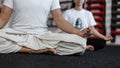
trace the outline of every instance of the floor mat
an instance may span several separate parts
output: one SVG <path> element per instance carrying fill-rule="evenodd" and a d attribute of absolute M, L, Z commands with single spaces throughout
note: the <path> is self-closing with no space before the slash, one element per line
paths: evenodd
<path fill-rule="evenodd" d="M 83 55 L 82 56 L 78 55 L 61 56 L 56 55 L 42 54 L 26 54 L 22 53 L 10 54 L 0 54 L 0 68 L 120 68 L 120 47 L 118 46 L 106 46 L 105 48 L 94 52 L 88 52 L 88 51 Z"/>

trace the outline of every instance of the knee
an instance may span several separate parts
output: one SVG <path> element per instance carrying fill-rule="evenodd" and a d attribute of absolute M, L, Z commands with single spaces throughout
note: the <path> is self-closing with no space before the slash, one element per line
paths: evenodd
<path fill-rule="evenodd" d="M 87 45 L 91 45 L 94 46 L 94 51 L 96 51 L 102 49 L 106 46 L 106 41 L 102 39 L 88 39 L 87 44 Z"/>

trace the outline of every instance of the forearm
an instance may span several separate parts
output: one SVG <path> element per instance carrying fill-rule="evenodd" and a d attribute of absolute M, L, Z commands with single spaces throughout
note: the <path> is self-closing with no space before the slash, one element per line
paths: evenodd
<path fill-rule="evenodd" d="M 75 28 L 65 20 L 61 18 L 60 18 L 56 20 L 53 21 L 55 21 L 57 26 L 62 30 L 65 32 L 73 34 L 78 34 L 80 31 L 79 30 Z"/>
<path fill-rule="evenodd" d="M 102 39 L 104 39 L 106 37 L 100 33 L 93 27 L 91 29 L 91 33 L 96 36 Z"/>
<path fill-rule="evenodd" d="M 8 7 L 3 5 L 3 6 L 1 10 L 0 17 L 0 29 L 4 27 L 8 21 L 12 13 L 12 9 Z"/>
<path fill-rule="evenodd" d="M 2 21 L 1 16 L 0 17 L 0 29 L 4 27 L 4 25 Z"/>
<path fill-rule="evenodd" d="M 7 22 L 2 16 L 1 14 L 0 17 L 0 29 L 1 29 L 5 26 Z"/>
<path fill-rule="evenodd" d="M 61 9 L 56 9 L 52 11 L 53 18 L 56 24 L 59 28 L 65 32 L 73 34 L 76 34 L 83 37 L 83 36 L 87 31 L 88 30 L 81 31 L 78 29 L 77 29 L 74 27 L 64 19 L 60 10 Z"/>

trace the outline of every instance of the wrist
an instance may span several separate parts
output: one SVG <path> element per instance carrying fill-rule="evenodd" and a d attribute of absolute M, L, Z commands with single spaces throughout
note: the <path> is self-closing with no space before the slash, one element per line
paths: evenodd
<path fill-rule="evenodd" d="M 106 37 L 104 36 L 101 38 L 104 40 L 106 40 Z"/>
<path fill-rule="evenodd" d="M 80 31 L 76 34 L 78 35 L 82 37 L 83 37 L 83 33 Z"/>

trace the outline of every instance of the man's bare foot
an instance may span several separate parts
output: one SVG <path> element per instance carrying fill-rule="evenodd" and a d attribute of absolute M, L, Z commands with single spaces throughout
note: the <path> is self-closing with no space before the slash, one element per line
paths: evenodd
<path fill-rule="evenodd" d="M 53 54 L 57 54 L 57 52 L 54 48 L 50 48 L 38 50 L 34 50 L 26 47 L 22 47 L 19 52 L 28 53 L 44 53 L 49 52 Z"/>
<path fill-rule="evenodd" d="M 94 47 L 91 45 L 87 45 L 87 50 L 90 51 L 94 51 Z"/>
<path fill-rule="evenodd" d="M 48 49 L 37 50 L 33 50 L 33 53 L 46 53 L 57 54 L 57 51 L 53 48 L 46 48 Z"/>
<path fill-rule="evenodd" d="M 32 49 L 22 46 L 22 48 L 17 52 L 28 53 L 32 53 Z"/>
<path fill-rule="evenodd" d="M 51 52 L 53 54 L 57 54 L 57 51 L 53 48 L 48 48 L 48 52 Z"/>

